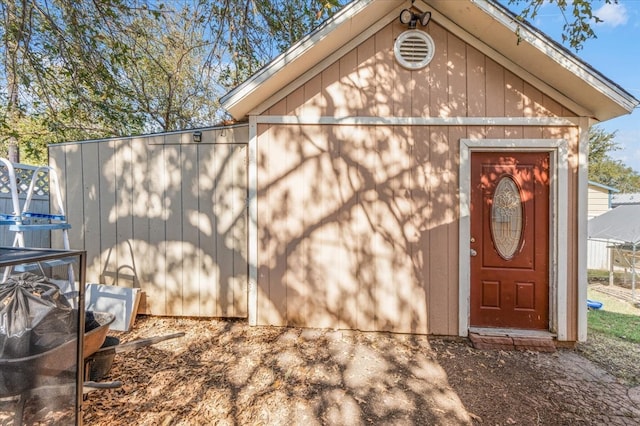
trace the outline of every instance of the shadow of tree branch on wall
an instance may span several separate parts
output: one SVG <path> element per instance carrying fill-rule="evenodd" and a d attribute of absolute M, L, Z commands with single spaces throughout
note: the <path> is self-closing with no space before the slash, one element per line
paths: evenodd
<path fill-rule="evenodd" d="M 154 314 L 217 317 L 246 317 L 247 250 L 246 241 L 247 224 L 246 143 L 209 143 L 234 137 L 233 129 L 203 131 L 204 144 L 178 143 L 183 136 L 190 136 L 190 132 L 168 136 L 128 138 L 52 148 L 54 163 L 70 172 L 66 177 L 66 194 L 73 228 L 70 234 L 72 248 L 84 248 L 87 252 L 87 281 L 126 287 L 140 287 L 145 294 L 140 306 L 142 312 Z"/>

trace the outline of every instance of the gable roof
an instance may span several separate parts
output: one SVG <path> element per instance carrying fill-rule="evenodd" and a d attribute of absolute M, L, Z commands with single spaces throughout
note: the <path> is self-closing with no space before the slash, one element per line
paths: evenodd
<path fill-rule="evenodd" d="M 633 96 L 553 40 L 527 23 L 519 22 L 513 13 L 492 0 L 453 1 L 449 0 L 417 0 L 413 6 L 419 9 L 431 11 L 433 20 L 531 84 L 582 116 L 590 117 L 603 121 L 632 112 L 639 103 Z M 289 93 L 380 29 L 397 19 L 401 10 L 410 6 L 408 0 L 355 0 L 314 31 L 296 43 L 248 79 L 221 98 L 221 105 L 235 118 L 240 120 L 251 114 L 259 114 L 278 100 L 273 97 L 279 93 Z"/>

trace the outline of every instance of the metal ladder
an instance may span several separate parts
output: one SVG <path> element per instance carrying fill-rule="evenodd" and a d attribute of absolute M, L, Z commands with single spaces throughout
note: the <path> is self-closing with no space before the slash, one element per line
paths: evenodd
<path fill-rule="evenodd" d="M 15 170 L 12 163 L 6 159 L 0 157 L 0 167 L 4 167 L 6 170 L 6 174 L 3 173 L 1 179 L 5 182 L 5 186 L 8 183 L 12 204 L 12 211 L 9 213 L 0 213 L 0 225 L 10 225 L 15 224 L 21 221 L 21 212 L 18 194 L 17 180 L 16 177 Z"/>
<path fill-rule="evenodd" d="M 14 166 L 7 160 L 0 157 L 0 164 L 6 168 L 8 177 L 13 209 L 11 214 L 0 214 L 0 225 L 8 225 L 10 231 L 15 232 L 13 247 L 25 247 L 24 232 L 58 230 L 62 232 L 63 246 L 65 250 L 70 250 L 68 231 L 72 227 L 67 221 L 57 174 L 54 169 L 48 166 L 37 167 L 33 172 L 23 207 L 19 207 L 18 187 Z M 42 193 L 47 184 L 49 186 L 50 208 L 49 213 L 37 213 L 30 210 L 31 203 L 35 194 Z M 74 288 L 75 278 L 72 264 L 67 263 L 69 285 Z M 7 267 L 5 271 L 3 281 L 7 279 L 10 272 Z M 41 264 L 39 265 L 41 272 L 45 275 Z M 51 263 L 46 266 L 56 266 Z"/>

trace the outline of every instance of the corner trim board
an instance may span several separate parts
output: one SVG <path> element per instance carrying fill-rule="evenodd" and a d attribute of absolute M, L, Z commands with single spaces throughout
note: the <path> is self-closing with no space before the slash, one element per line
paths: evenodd
<path fill-rule="evenodd" d="M 248 320 L 250 326 L 257 326 L 258 291 L 257 287 L 258 271 L 258 226 L 257 222 L 258 218 L 257 193 L 257 125 L 255 116 L 249 116 L 248 161 L 248 225 L 247 235 L 248 241 L 248 296 L 247 300 Z"/>

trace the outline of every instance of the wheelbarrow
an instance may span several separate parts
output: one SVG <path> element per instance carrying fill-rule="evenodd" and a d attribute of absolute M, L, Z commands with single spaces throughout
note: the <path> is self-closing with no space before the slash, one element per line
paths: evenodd
<path fill-rule="evenodd" d="M 12 400 L 16 402 L 16 407 L 14 417 L 14 424 L 21 424 L 22 420 L 25 402 L 34 395 L 52 396 L 57 395 L 72 395 L 76 387 L 76 377 L 75 373 L 77 357 L 77 339 L 73 338 L 49 350 L 24 357 L 8 359 L 0 359 L 0 401 Z M 85 333 L 83 343 L 83 350 L 85 358 L 94 354 L 101 346 L 105 340 L 110 324 L 116 319 L 114 314 L 94 311 L 93 316 L 98 326 Z"/>
<path fill-rule="evenodd" d="M 85 382 L 85 386 L 91 387 L 96 385 L 103 377 L 107 375 L 111 368 L 115 355 L 132 351 L 154 344 L 164 341 L 184 336 L 185 332 L 180 332 L 162 336 L 157 336 L 136 340 L 121 344 L 118 338 L 111 336 L 106 336 L 103 345 L 88 357 L 85 357 L 85 380 L 89 379 L 89 382 Z"/>
<path fill-rule="evenodd" d="M 50 398 L 75 395 L 76 385 L 75 366 L 76 360 L 77 340 L 73 339 L 45 352 L 17 359 L 0 359 L 0 401 L 10 400 L 16 403 L 12 424 L 22 424 L 25 402 L 35 396 Z M 82 387 L 84 394 L 100 389 L 122 387 L 121 381 L 99 382 L 110 370 L 115 354 L 128 352 L 170 339 L 184 336 L 184 332 L 136 340 L 119 345 L 119 339 L 107 335 L 111 323 L 116 319 L 112 313 L 94 312 L 93 317 L 97 323 L 96 327 L 85 333 L 83 342 L 84 370 L 85 380 Z"/>
<path fill-rule="evenodd" d="M 55 377 L 75 369 L 77 345 L 77 339 L 72 339 L 60 345 L 41 353 L 19 358 L 7 359 L 0 359 L 0 398 L 10 396 L 18 395 L 29 389 L 37 387 L 39 383 L 48 378 Z M 94 317 L 99 326 L 85 333 L 83 344 L 83 349 L 85 358 L 95 353 L 102 345 L 108 332 L 109 326 L 115 319 L 114 315 L 109 313 L 95 312 Z"/>

